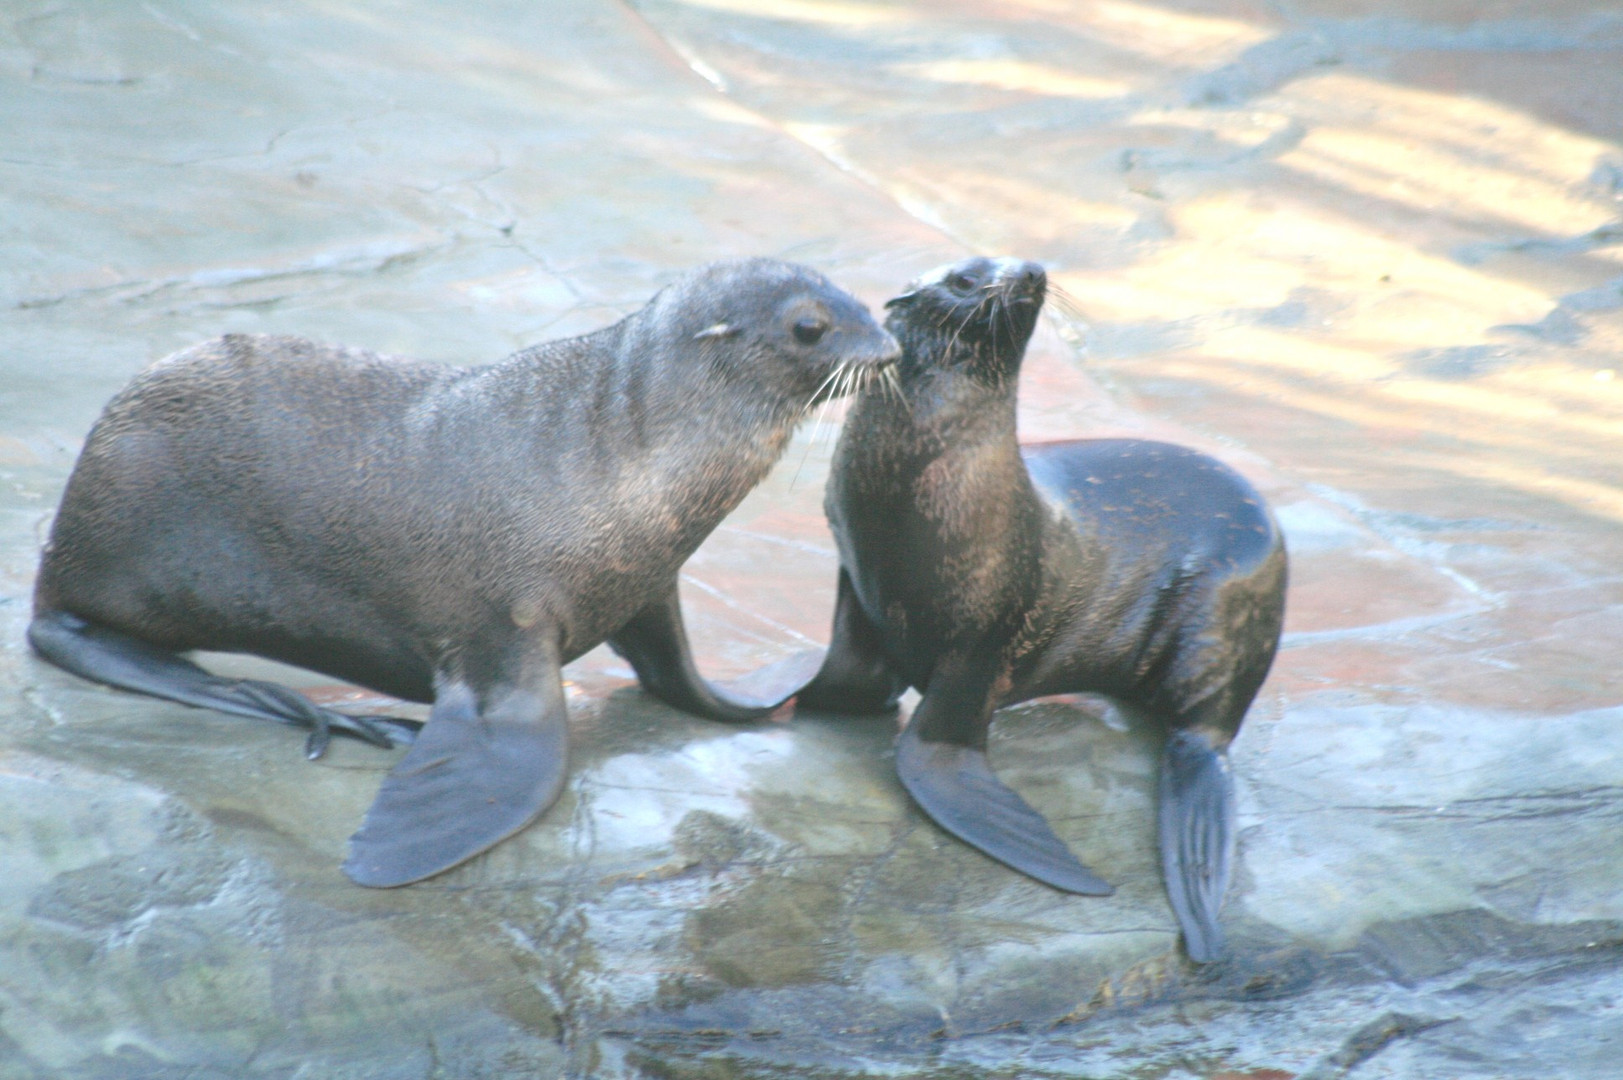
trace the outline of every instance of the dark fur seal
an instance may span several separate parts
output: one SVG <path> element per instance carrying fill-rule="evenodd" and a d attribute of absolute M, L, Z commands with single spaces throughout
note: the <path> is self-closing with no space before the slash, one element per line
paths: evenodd
<path fill-rule="evenodd" d="M 216 678 L 178 654 L 189 649 L 241 651 L 287 662 L 433 706 L 427 725 L 388 777 L 353 842 L 345 871 L 364 886 L 405 885 L 456 865 L 523 828 L 557 798 L 566 768 L 566 708 L 558 667 L 606 640 L 631 662 L 645 688 L 676 707 L 720 720 L 744 720 L 768 713 L 789 691 L 729 695 L 695 672 L 678 608 L 678 568 L 775 462 L 808 405 L 893 361 L 898 346 L 859 302 L 810 269 L 773 260 L 709 265 L 688 275 L 623 322 L 582 337 L 535 346 L 489 368 L 455 369 L 286 338 L 222 337 L 152 366 L 106 406 L 71 476 L 41 564 L 29 641 L 44 659 L 91 680 L 180 702 L 311 727 L 312 757 L 335 729 L 386 745 L 411 727 L 339 716 L 276 684 Z"/>
<path fill-rule="evenodd" d="M 1160 841 L 1166 886 L 1191 958 L 1206 963 L 1222 951 L 1217 914 L 1228 879 L 1234 839 L 1232 787 L 1225 752 L 1273 660 L 1282 624 L 1286 561 L 1279 530 L 1253 487 L 1222 463 L 1194 451 L 1157 442 L 1117 439 L 1059 442 L 1020 448 L 1016 436 L 1016 375 L 1046 292 L 1046 275 L 1036 264 L 979 258 L 938 271 L 889 302 L 888 328 L 901 343 L 900 392 L 874 384 L 855 400 L 837 447 L 825 505 L 842 556 L 832 643 L 819 674 L 798 698 L 804 709 L 886 711 L 908 685 L 923 694 L 898 743 L 899 776 L 916 801 L 941 826 L 1000 861 L 1062 890 L 1103 895 L 1112 888 L 1080 864 L 1035 811 L 991 773 L 984 753 L 994 708 L 1048 694 L 1089 691 L 1112 695 L 1163 722 L 1168 733 L 1160 771 Z"/>

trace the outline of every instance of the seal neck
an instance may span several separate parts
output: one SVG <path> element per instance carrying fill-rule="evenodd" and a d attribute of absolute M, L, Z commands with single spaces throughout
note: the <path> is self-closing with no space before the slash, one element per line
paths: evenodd
<path fill-rule="evenodd" d="M 859 399 L 858 409 L 882 411 L 888 423 L 877 430 L 891 433 L 923 447 L 931 447 L 933 454 L 951 453 L 961 450 L 978 450 L 1001 442 L 1016 446 L 1018 440 L 1015 386 L 998 381 L 987 381 L 962 368 L 935 368 L 902 373 L 899 396 L 881 385 L 868 388 Z"/>
<path fill-rule="evenodd" d="M 950 477 L 971 477 L 977 486 L 997 488 L 1013 493 L 1030 489 L 1030 481 L 1020 457 L 1014 396 L 953 372 L 937 372 L 932 376 L 903 381 L 901 395 L 876 385 L 862 391 L 847 417 L 835 453 L 835 474 L 840 484 L 859 484 L 869 502 L 894 500 L 896 508 L 914 507 L 921 487 L 938 488 Z"/>

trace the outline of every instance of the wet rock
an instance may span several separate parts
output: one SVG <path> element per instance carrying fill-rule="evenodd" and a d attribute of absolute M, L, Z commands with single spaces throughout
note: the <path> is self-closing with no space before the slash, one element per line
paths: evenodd
<path fill-rule="evenodd" d="M 0 268 L 0 1007 L 0 1075 L 25 1077 L 967 1077 L 1370 1078 L 1611 1077 L 1623 984 L 1618 751 L 1623 592 L 1615 570 L 1623 502 L 1623 307 L 1617 291 L 1618 16 L 1589 3 L 1470 5 L 1361 0 L 1007 6 L 658 0 L 483 4 L 450 18 L 427 5 L 157 3 L 119 7 L 71 2 L 15 4 L 0 23 L 0 211 L 10 256 Z M 1046 260 L 1059 290 L 1023 372 L 1022 431 L 1031 439 L 1124 434 L 1200 445 L 1253 477 L 1277 509 L 1295 560 L 1285 648 L 1233 751 L 1242 828 L 1225 961 L 1197 969 L 1180 956 L 1153 845 L 1156 730 L 1094 699 L 1034 703 L 999 716 L 992 762 L 1119 891 L 1110 898 L 1070 898 L 1019 877 L 944 835 L 913 810 L 893 774 L 894 716 L 721 727 L 654 705 L 606 650 L 567 671 L 574 737 L 569 790 L 543 821 L 473 863 L 409 890 L 357 890 L 336 869 L 392 754 L 345 742 L 311 765 L 295 732 L 100 690 L 32 660 L 22 641 L 37 550 L 81 439 L 105 398 L 149 360 L 221 332 L 283 332 L 465 363 L 614 320 L 692 262 L 749 253 L 807 260 L 877 304 L 917 273 L 974 249 Z M 826 639 L 837 563 L 819 506 L 835 408 L 694 558 L 681 586 L 702 667 L 727 678 Z M 211 655 L 218 669 L 274 677 L 351 707 L 322 677 Z"/>
<path fill-rule="evenodd" d="M 166 840 L 142 853 L 118 855 L 56 875 L 47 887 L 34 894 L 27 914 L 87 931 L 103 931 L 126 927 L 137 918 L 160 909 L 196 907 L 213 901 L 225 886 L 233 867 L 212 844 L 206 828 L 176 808 L 168 808 L 173 822 L 159 834 Z"/>

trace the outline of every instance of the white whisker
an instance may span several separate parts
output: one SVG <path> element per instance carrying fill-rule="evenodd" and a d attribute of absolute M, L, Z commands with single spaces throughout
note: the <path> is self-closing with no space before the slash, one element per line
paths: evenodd
<path fill-rule="evenodd" d="M 808 400 L 800 415 L 802 419 L 810 412 L 812 407 L 819 403 L 819 398 L 830 384 L 839 376 L 842 369 L 845 365 L 841 362 L 835 366 L 818 386 Z"/>
<path fill-rule="evenodd" d="M 841 395 L 837 392 L 829 395 L 820 402 L 806 446 L 788 485 L 790 491 L 793 491 L 812 452 L 820 440 L 827 424 L 828 413 L 834 403 Z M 824 382 L 825 387 L 831 381 L 844 377 L 845 371 L 853 365 L 842 361 Z M 809 403 L 806 411 L 810 410 Z"/>
<path fill-rule="evenodd" d="M 894 392 L 898 402 L 906 402 L 902 389 L 896 367 L 893 363 L 886 366 L 883 372 L 883 380 L 889 390 Z"/>
<path fill-rule="evenodd" d="M 980 309 L 978 304 L 965 317 L 953 335 L 947 346 L 945 352 L 951 353 L 957 344 L 962 333 L 974 320 Z"/>

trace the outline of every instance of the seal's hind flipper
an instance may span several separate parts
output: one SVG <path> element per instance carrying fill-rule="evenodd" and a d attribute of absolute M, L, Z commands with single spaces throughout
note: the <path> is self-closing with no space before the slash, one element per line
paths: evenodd
<path fill-rule="evenodd" d="M 821 655 L 820 650 L 808 650 L 765 667 L 730 684 L 713 685 L 697 672 L 683 623 L 677 586 L 673 583 L 663 596 L 643 609 L 607 640 L 613 650 L 630 662 L 645 690 L 674 707 L 709 719 L 727 722 L 741 722 L 765 718 L 802 688 L 810 678 Z"/>
<path fill-rule="evenodd" d="M 56 666 L 87 679 L 127 691 L 230 714 L 309 728 L 305 754 L 313 759 L 324 753 L 332 732 L 341 733 L 385 748 L 413 741 L 419 722 L 396 718 L 350 716 L 320 707 L 288 688 L 260 680 L 220 678 L 170 650 L 62 611 L 45 611 L 35 617 L 28 628 L 28 640 L 37 654 Z"/>
<path fill-rule="evenodd" d="M 1210 963 L 1221 955 L 1224 941 L 1217 917 L 1228 882 L 1235 843 L 1233 783 L 1226 757 L 1214 750 L 1205 737 L 1190 731 L 1171 731 L 1162 756 L 1159 785 L 1159 836 L 1165 885 L 1173 908 L 1183 932 L 1186 952 L 1196 963 Z"/>
<path fill-rule="evenodd" d="M 897 741 L 897 767 L 902 782 L 919 806 L 941 827 L 991 857 L 1046 884 L 1068 892 L 1100 896 L 1113 894 L 1114 888 L 1083 865 L 1034 809 L 993 774 L 983 749 L 921 739 L 911 723 Z"/>
<path fill-rule="evenodd" d="M 480 698 L 464 682 L 441 683 L 429 721 L 413 746 L 387 776 L 360 829 L 353 836 L 344 872 L 359 885 L 382 888 L 410 884 L 451 868 L 488 849 L 527 826 L 556 800 L 563 784 L 567 762 L 567 712 L 559 673 L 554 666 L 534 690 L 501 683 Z"/>

